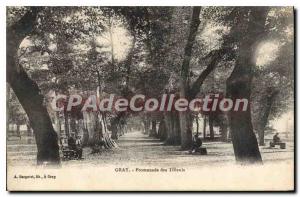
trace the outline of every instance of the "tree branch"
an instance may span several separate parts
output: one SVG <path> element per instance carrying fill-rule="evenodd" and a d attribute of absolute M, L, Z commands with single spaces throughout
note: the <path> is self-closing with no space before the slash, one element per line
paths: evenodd
<path fill-rule="evenodd" d="M 32 32 L 34 25 L 36 21 L 36 18 L 38 14 L 41 10 L 43 8 L 34 6 L 35 7 L 30 7 L 29 11 L 26 12 L 21 18 L 21 19 L 9 27 L 7 29 L 7 33 L 8 39 L 12 38 L 15 39 L 15 43 L 19 44 L 26 36 Z"/>
<path fill-rule="evenodd" d="M 182 64 L 181 73 L 182 78 L 185 85 L 188 85 L 189 72 L 190 68 L 190 60 L 191 58 L 193 45 L 195 40 L 198 28 L 200 24 L 200 20 L 199 17 L 201 9 L 201 7 L 193 7 L 193 12 L 190 26 L 190 30 L 188 38 L 184 51 L 184 59 Z"/>
<path fill-rule="evenodd" d="M 209 54 L 210 58 L 211 56 L 211 60 L 210 62 L 207 66 L 203 72 L 202 70 L 202 72 L 197 79 L 193 84 L 190 90 L 190 94 L 189 92 L 190 98 L 195 98 L 197 94 L 198 93 L 200 88 L 207 77 L 215 68 L 224 55 L 226 54 L 227 50 L 222 48 L 214 51 Z"/>
<path fill-rule="evenodd" d="M 7 71 L 7 81 L 9 82 L 14 79 L 13 78 L 14 73 L 20 71 L 20 68 L 18 67 L 17 58 L 17 52 L 19 48 L 20 44 L 26 36 L 32 32 L 36 18 L 37 15 L 41 8 L 37 7 L 31 7 L 29 11 L 23 15 L 20 20 L 11 26 L 7 28 L 6 36 L 6 57 L 7 61 L 6 65 Z"/>

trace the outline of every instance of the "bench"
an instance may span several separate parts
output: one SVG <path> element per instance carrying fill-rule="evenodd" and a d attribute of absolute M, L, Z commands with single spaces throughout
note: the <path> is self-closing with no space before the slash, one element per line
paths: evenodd
<path fill-rule="evenodd" d="M 62 149 L 63 157 L 64 160 L 78 160 L 79 158 L 79 157 L 78 153 L 74 150 L 71 149 L 67 147 L 63 147 Z"/>
<path fill-rule="evenodd" d="M 270 143 L 270 147 L 274 148 L 276 145 L 280 146 L 280 149 L 285 149 L 286 147 L 286 143 L 280 142 L 276 142 L 276 143 L 272 141 Z"/>
<path fill-rule="evenodd" d="M 203 155 L 207 155 L 207 149 L 204 147 L 200 147 L 198 148 L 197 148 L 192 151 L 190 151 L 190 154 Z"/>

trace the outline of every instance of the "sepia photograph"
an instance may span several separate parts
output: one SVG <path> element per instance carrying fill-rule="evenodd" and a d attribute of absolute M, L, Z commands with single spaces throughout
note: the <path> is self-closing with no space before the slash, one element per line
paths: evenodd
<path fill-rule="evenodd" d="M 6 190 L 11 191 L 281 191 L 290 192 L 295 191 L 295 61 L 295 9 L 291 6 L 6 6 Z"/>

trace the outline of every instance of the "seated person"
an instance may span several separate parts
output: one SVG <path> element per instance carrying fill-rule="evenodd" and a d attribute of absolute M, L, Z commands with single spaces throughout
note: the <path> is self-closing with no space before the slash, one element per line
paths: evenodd
<path fill-rule="evenodd" d="M 280 134 L 278 133 L 276 133 L 273 137 L 273 143 L 280 143 L 281 141 L 278 135 Z"/>
<path fill-rule="evenodd" d="M 190 152 L 194 152 L 193 151 L 197 152 L 202 145 L 202 140 L 200 138 L 198 133 L 194 135 L 193 139 L 193 143 L 192 148 Z"/>
<path fill-rule="evenodd" d="M 82 149 L 80 144 L 80 146 L 76 144 L 77 139 L 75 142 L 74 135 L 73 135 L 69 137 L 68 140 L 68 145 L 70 149 L 75 151 L 78 155 L 78 159 L 81 159 L 82 157 Z"/>

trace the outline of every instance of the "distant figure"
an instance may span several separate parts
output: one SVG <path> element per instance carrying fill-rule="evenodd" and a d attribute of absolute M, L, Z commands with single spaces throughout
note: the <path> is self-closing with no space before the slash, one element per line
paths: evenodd
<path fill-rule="evenodd" d="M 69 137 L 68 140 L 68 145 L 70 149 L 75 151 L 78 155 L 78 159 L 81 159 L 82 157 L 82 151 L 81 144 L 79 145 L 77 145 L 78 140 L 75 140 L 73 136 L 73 135 Z"/>
<path fill-rule="evenodd" d="M 273 137 L 273 141 L 270 142 L 270 147 L 273 148 L 277 145 L 279 145 L 281 149 L 285 149 L 286 147 L 286 143 L 282 142 L 278 135 L 280 134 L 278 133 L 276 133 Z"/>
<path fill-rule="evenodd" d="M 278 136 L 280 134 L 277 132 L 273 137 L 273 141 L 274 143 L 278 143 L 282 141 L 281 140 Z"/>
<path fill-rule="evenodd" d="M 202 146 L 202 140 L 200 138 L 198 133 L 194 135 L 193 139 L 193 143 L 192 148 L 190 152 L 192 153 L 193 151 L 198 152 L 200 147 Z"/>

